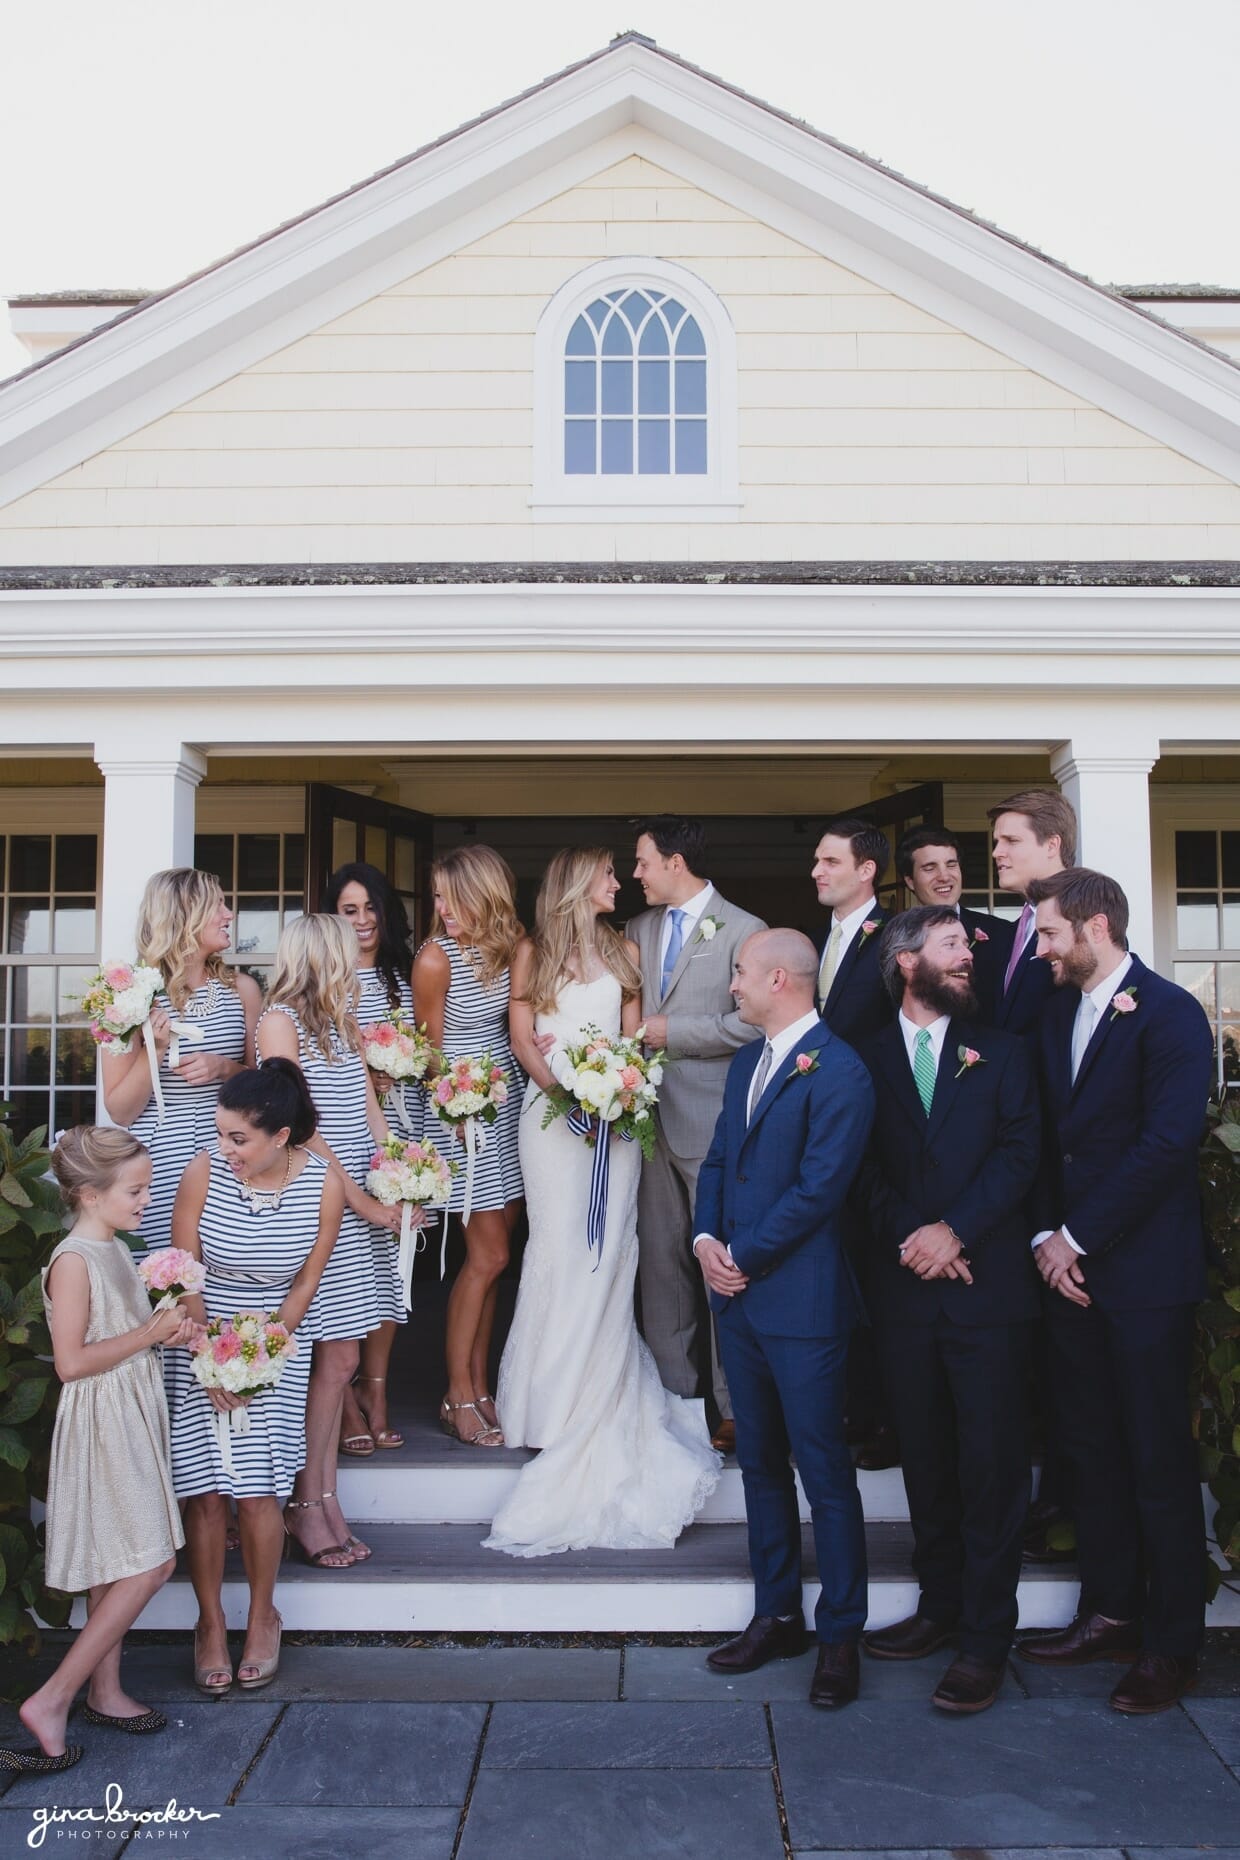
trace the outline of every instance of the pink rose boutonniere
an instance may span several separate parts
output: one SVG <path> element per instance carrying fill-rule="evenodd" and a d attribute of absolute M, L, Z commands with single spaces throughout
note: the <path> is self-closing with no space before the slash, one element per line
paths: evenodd
<path fill-rule="evenodd" d="M 1110 1018 L 1114 1020 L 1118 1015 L 1125 1015 L 1135 1011 L 1138 1005 L 1136 986 L 1134 985 L 1119 992 L 1113 997 L 1112 1004 L 1113 1011 Z"/>
<path fill-rule="evenodd" d="M 959 1062 L 959 1069 L 954 1076 L 957 1080 L 967 1071 L 978 1065 L 987 1063 L 984 1057 L 976 1050 L 962 1044 L 957 1047 L 957 1058 Z"/>
<path fill-rule="evenodd" d="M 873 919 L 868 919 L 862 922 L 861 931 L 862 938 L 867 938 L 881 928 L 881 924 L 879 920 Z"/>
<path fill-rule="evenodd" d="M 985 944 L 990 940 L 988 934 L 980 928 L 976 928 L 972 940 L 972 945 Z"/>
<path fill-rule="evenodd" d="M 809 1052 L 802 1052 L 797 1054 L 795 1062 L 796 1072 L 800 1075 L 805 1076 L 819 1069 L 819 1063 L 817 1055 L 820 1049 L 815 1049 Z"/>

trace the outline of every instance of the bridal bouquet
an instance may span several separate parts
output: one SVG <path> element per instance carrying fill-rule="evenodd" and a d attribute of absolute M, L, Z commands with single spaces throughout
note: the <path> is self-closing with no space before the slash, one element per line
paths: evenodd
<path fill-rule="evenodd" d="M 191 1346 L 193 1376 L 205 1390 L 218 1389 L 248 1399 L 276 1385 L 289 1359 L 299 1351 L 295 1336 L 269 1312 L 241 1310 L 230 1317 L 211 1318 L 199 1338 Z M 234 1472 L 230 1435 L 250 1432 L 249 1410 L 245 1406 L 226 1411 L 212 1411 L 224 1470 L 231 1476 Z"/>
<path fill-rule="evenodd" d="M 487 1148 L 486 1127 L 494 1123 L 509 1094 L 508 1073 L 494 1063 L 489 1051 L 478 1057 L 462 1057 L 446 1063 L 446 1068 L 428 1090 L 428 1101 L 436 1116 L 453 1130 L 453 1141 L 463 1141 L 466 1152 L 465 1188 L 461 1219 L 466 1225 L 471 1217 L 476 1158 Z"/>
<path fill-rule="evenodd" d="M 412 1276 L 417 1244 L 413 1234 L 412 1211 L 415 1206 L 442 1205 L 449 1200 L 457 1166 L 443 1157 L 431 1144 L 406 1141 L 397 1135 L 389 1135 L 373 1156 L 366 1182 L 367 1190 L 385 1206 L 401 1205 L 402 1211 L 398 1264 L 407 1310 L 412 1310 Z M 446 1249 L 447 1228 L 445 1223 L 444 1244 Z"/>
<path fill-rule="evenodd" d="M 561 1116 L 568 1116 L 572 1128 L 594 1146 L 605 1126 L 624 1139 L 638 1142 L 647 1160 L 654 1153 L 656 1130 L 652 1114 L 663 1075 L 664 1051 L 647 1055 L 643 1048 L 644 1027 L 635 1036 L 604 1036 L 595 1026 L 583 1027 L 578 1041 L 556 1049 L 547 1061 L 557 1083 L 548 1093 L 542 1124 L 544 1129 Z"/>
<path fill-rule="evenodd" d="M 155 995 L 163 988 L 163 979 L 159 971 L 149 965 L 108 962 L 91 978 L 81 998 L 82 1011 L 89 1018 L 91 1036 L 103 1051 L 117 1055 L 127 1054 L 131 1050 L 133 1035 L 147 1022 Z"/>
<path fill-rule="evenodd" d="M 368 1067 L 388 1079 L 395 1089 L 398 1111 L 405 1130 L 412 1132 L 412 1126 L 405 1099 L 406 1082 L 422 1080 L 432 1063 L 443 1058 L 426 1037 L 425 1028 L 412 1027 L 398 1011 L 388 1019 L 365 1028 L 362 1033 L 363 1056 Z"/>
<path fill-rule="evenodd" d="M 151 1299 L 154 1313 L 168 1309 L 185 1296 L 201 1293 L 205 1285 L 206 1273 L 202 1263 L 187 1251 L 167 1246 L 152 1252 L 138 1262 L 137 1269 Z"/>

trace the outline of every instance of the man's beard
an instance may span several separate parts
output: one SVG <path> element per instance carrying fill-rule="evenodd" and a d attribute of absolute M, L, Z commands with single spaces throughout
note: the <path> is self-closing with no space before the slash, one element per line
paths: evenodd
<path fill-rule="evenodd" d="M 912 977 L 912 990 L 923 1005 L 947 1016 L 974 1019 L 980 1012 L 980 1004 L 971 982 L 952 981 L 933 968 L 921 957 Z"/>

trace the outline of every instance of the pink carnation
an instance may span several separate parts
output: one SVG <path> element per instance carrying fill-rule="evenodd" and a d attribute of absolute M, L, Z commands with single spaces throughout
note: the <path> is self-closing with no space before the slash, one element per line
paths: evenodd
<path fill-rule="evenodd" d="M 226 1330 L 214 1339 L 211 1346 L 212 1356 L 216 1363 L 223 1364 L 233 1360 L 242 1353 L 242 1341 L 233 1330 Z"/>
<path fill-rule="evenodd" d="M 132 985 L 134 978 L 133 968 L 129 965 L 123 964 L 112 964 L 103 969 L 104 977 L 109 986 L 116 989 L 126 989 Z"/>
<path fill-rule="evenodd" d="M 391 1024 L 385 1022 L 377 1025 L 368 1030 L 368 1039 L 374 1044 L 386 1046 L 395 1043 L 398 1038 L 397 1030 Z"/>
<path fill-rule="evenodd" d="M 489 1076 L 492 1082 L 498 1082 L 503 1080 L 504 1075 L 502 1069 L 498 1067 L 491 1068 Z"/>
<path fill-rule="evenodd" d="M 435 1097 L 437 1102 L 443 1105 L 449 1105 L 454 1095 L 452 1082 L 445 1078 L 439 1081 L 435 1088 Z"/>

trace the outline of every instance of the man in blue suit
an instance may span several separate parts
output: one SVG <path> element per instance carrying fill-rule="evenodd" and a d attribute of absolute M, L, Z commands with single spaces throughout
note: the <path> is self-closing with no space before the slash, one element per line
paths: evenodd
<path fill-rule="evenodd" d="M 1046 1288 L 1052 1364 L 1063 1446 L 1071 1467 L 1082 1586 L 1077 1617 L 1066 1630 L 1025 1640 L 1019 1650 L 1026 1659 L 1067 1667 L 1105 1658 L 1133 1662 L 1110 1696 L 1116 1710 L 1140 1715 L 1167 1709 L 1192 1685 L 1204 1630 L 1206 1547 L 1197 1458 L 1187 1401 L 1196 1303 L 1206 1294 L 1205 1243 L 1196 1164 L 1215 1067 L 1213 1035 L 1201 1007 L 1187 991 L 1157 975 L 1127 950 L 1128 900 L 1115 880 L 1081 868 L 1035 883 L 1038 947 L 1059 992 L 1043 1013 L 1039 1034 L 1046 1139 L 1034 1257 Z"/>
<path fill-rule="evenodd" d="M 818 958 L 810 940 L 794 930 L 761 931 L 744 942 L 734 964 L 732 991 L 741 1017 L 767 1036 L 741 1050 L 730 1067 L 721 1114 L 698 1182 L 694 1249 L 707 1284 L 735 1414 L 738 1456 L 745 1492 L 756 1613 L 745 1631 L 708 1655 L 708 1665 L 724 1673 L 752 1671 L 771 1659 L 798 1655 L 804 1648 L 800 1523 L 790 1454 L 795 1457 L 811 1510 L 821 1591 L 815 1613 L 818 1657 L 809 1700 L 827 1708 L 849 1703 L 858 1692 L 858 1642 L 867 1612 L 867 1574 L 862 1506 L 844 1433 L 844 1382 L 850 1332 L 864 1316 L 844 1244 L 842 1215 L 873 1120 L 874 1095 L 868 1072 L 851 1048 L 822 1026 L 815 1004 Z"/>

